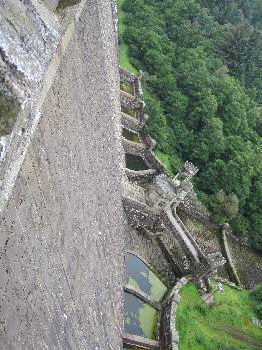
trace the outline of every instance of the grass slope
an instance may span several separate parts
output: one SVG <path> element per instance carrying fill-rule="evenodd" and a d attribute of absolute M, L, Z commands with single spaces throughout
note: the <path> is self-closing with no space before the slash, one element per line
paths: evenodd
<path fill-rule="evenodd" d="M 120 39 L 119 46 L 119 52 L 120 56 L 119 58 L 121 67 L 127 70 L 131 73 L 136 74 L 138 73 L 137 69 L 130 63 L 128 55 L 128 47 L 124 41 L 123 38 L 123 34 L 125 30 L 124 20 L 126 15 L 122 8 L 123 4 L 124 4 L 125 0 L 118 0 L 118 8 L 119 28 L 119 35 Z"/>
<path fill-rule="evenodd" d="M 178 307 L 177 316 L 177 326 L 180 337 L 180 350 L 253 350 L 262 348 L 262 330 L 256 327 L 252 324 L 251 319 L 254 314 L 252 303 L 248 291 L 239 291 L 224 285 L 225 292 L 222 294 L 215 293 L 215 297 L 216 305 L 210 309 L 203 302 L 196 288 L 193 284 L 188 284 L 181 292 L 181 302 Z"/>

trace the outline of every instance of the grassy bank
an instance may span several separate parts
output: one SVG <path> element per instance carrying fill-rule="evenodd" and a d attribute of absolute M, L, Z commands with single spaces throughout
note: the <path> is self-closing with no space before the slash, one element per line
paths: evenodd
<path fill-rule="evenodd" d="M 180 350 L 255 350 L 262 348 L 262 330 L 252 324 L 252 318 L 254 315 L 253 305 L 248 291 L 240 291 L 224 286 L 225 291 L 222 295 L 215 292 L 215 297 L 216 305 L 209 309 L 202 300 L 196 288 L 193 284 L 188 284 L 181 292 L 181 302 L 178 307 L 177 318 L 177 326 L 180 337 Z"/>

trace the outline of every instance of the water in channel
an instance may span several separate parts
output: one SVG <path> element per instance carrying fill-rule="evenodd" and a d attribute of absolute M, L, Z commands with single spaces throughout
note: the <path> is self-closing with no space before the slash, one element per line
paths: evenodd
<path fill-rule="evenodd" d="M 140 299 L 129 293 L 125 293 L 125 332 L 131 334 L 141 336 L 147 338 L 156 339 L 157 335 L 157 327 L 158 313 L 153 307 L 148 304 L 141 301 Z"/>
<path fill-rule="evenodd" d="M 142 157 L 130 154 L 125 154 L 126 162 L 126 167 L 131 170 L 138 171 L 143 170 L 147 170 L 148 168 L 148 167 Z"/>
<path fill-rule="evenodd" d="M 136 335 L 152 339 L 157 339 L 158 311 L 150 305 L 144 302 L 137 297 L 127 292 L 125 294 L 125 332 Z M 153 271 L 152 272 L 144 262 L 134 255 L 128 253 L 126 260 L 127 274 L 128 284 L 138 290 L 142 291 L 155 301 L 160 301 L 167 289 L 165 285 L 160 280 Z M 134 350 L 140 350 L 135 348 L 130 348 Z"/>
<path fill-rule="evenodd" d="M 144 262 L 134 255 L 128 254 L 126 260 L 127 272 L 128 284 L 132 286 L 141 290 L 149 296 L 154 300 L 159 301 L 163 296 L 167 289 L 166 287 L 160 280 L 156 275 L 156 274 L 152 272 Z"/>

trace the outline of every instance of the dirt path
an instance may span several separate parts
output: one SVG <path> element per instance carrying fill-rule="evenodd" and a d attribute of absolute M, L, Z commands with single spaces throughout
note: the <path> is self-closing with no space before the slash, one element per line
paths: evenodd
<path fill-rule="evenodd" d="M 247 334 L 236 329 L 232 327 L 227 325 L 227 326 L 224 325 L 222 326 L 217 327 L 217 329 L 225 332 L 233 338 L 242 342 L 246 344 L 254 347 L 258 349 L 261 349 L 262 347 L 262 341 L 259 340 L 250 336 Z"/>

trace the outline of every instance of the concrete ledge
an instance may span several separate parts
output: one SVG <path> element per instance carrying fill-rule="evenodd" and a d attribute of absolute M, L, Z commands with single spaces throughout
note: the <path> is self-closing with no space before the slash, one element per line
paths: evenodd
<path fill-rule="evenodd" d="M 120 98 L 121 104 L 122 106 L 131 108 L 135 110 L 143 110 L 143 102 L 141 102 L 139 98 L 123 91 L 121 90 L 120 94 Z"/>
<path fill-rule="evenodd" d="M 227 231 L 225 225 L 224 226 L 222 230 L 222 250 L 227 260 L 227 264 L 226 265 L 228 273 L 231 279 L 239 286 L 241 285 L 241 283 L 235 267 L 231 256 L 230 250 L 227 239 Z"/>
<path fill-rule="evenodd" d="M 122 126 L 128 129 L 133 130 L 133 131 L 138 132 L 144 127 L 144 123 L 141 123 L 138 119 L 127 114 L 123 112 L 121 112 L 121 120 Z"/>
<path fill-rule="evenodd" d="M 124 137 L 122 137 L 122 144 L 125 152 L 129 154 L 136 155 L 141 157 L 144 158 L 145 152 L 145 145 L 142 143 L 138 143 L 128 140 Z"/>
<path fill-rule="evenodd" d="M 124 288 L 125 292 L 126 292 L 133 295 L 137 297 L 146 303 L 151 305 L 153 307 L 158 311 L 160 311 L 161 307 L 159 302 L 152 299 L 152 298 L 142 291 L 130 285 L 126 285 Z"/>
<path fill-rule="evenodd" d="M 124 334 L 123 336 L 123 340 L 124 344 L 129 345 L 137 346 L 143 349 L 159 349 L 159 342 L 154 340 L 153 340 L 138 336 L 129 334 Z"/>
<path fill-rule="evenodd" d="M 156 174 L 156 170 L 154 169 L 150 169 L 138 171 L 136 171 L 125 168 L 125 172 L 128 177 L 128 178 L 132 179 L 147 178 L 151 178 Z"/>

